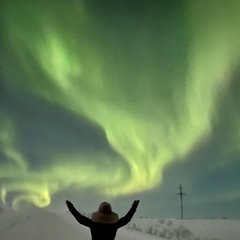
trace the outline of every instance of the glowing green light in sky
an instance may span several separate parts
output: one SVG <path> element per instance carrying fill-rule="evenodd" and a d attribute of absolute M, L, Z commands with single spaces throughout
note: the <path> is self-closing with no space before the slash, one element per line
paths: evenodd
<path fill-rule="evenodd" d="M 67 13 L 63 11 L 65 4 L 60 4 L 59 9 L 54 10 L 53 17 L 48 7 L 38 8 L 28 3 L 24 10 L 31 9 L 34 14 L 27 14 L 23 11 L 16 14 L 16 7 L 9 7 L 3 17 L 7 35 L 10 40 L 9 45 L 14 51 L 20 69 L 26 76 L 5 84 L 10 87 L 17 86 L 31 92 L 53 103 L 58 104 L 80 116 L 84 116 L 101 126 L 105 130 L 107 138 L 110 144 L 122 157 L 118 166 L 110 166 L 111 171 L 98 172 L 98 166 L 90 161 L 79 162 L 78 158 L 86 160 L 93 157 L 80 153 L 73 155 L 56 154 L 51 160 L 54 165 L 36 173 L 29 171 L 27 161 L 14 144 L 14 125 L 2 128 L 1 136 L 2 148 L 10 164 L 2 171 L 14 178 L 10 161 L 14 162 L 20 169 L 19 179 L 14 182 L 3 184 L 1 194 L 2 199 L 6 198 L 7 193 L 13 191 L 23 192 L 14 199 L 14 205 L 23 200 L 32 202 L 36 205 L 42 207 L 49 204 L 51 195 L 76 183 L 80 186 L 91 187 L 102 187 L 107 195 L 113 196 L 123 194 L 128 194 L 153 188 L 161 182 L 163 169 L 173 160 L 183 158 L 200 139 L 211 133 L 211 124 L 210 120 L 215 106 L 215 97 L 228 79 L 231 73 L 233 65 L 240 53 L 240 41 L 235 40 L 240 36 L 239 24 L 240 18 L 238 14 L 226 19 L 222 19 L 226 12 L 225 4 L 220 4 L 217 8 L 212 9 L 204 4 L 190 3 L 190 10 L 186 15 L 189 31 L 192 38 L 185 59 L 181 59 L 185 66 L 170 66 L 166 69 L 167 63 L 146 65 L 146 69 L 139 67 L 148 58 L 146 43 L 140 37 L 144 30 L 137 30 L 133 34 L 138 39 L 129 39 L 143 48 L 129 60 L 120 57 L 129 54 L 124 48 L 119 55 L 115 55 L 118 49 L 123 46 L 113 43 L 115 52 L 107 52 L 86 35 L 87 27 L 91 28 L 94 22 L 88 14 L 83 4 L 69 7 Z M 72 18 L 68 18 L 69 12 L 81 14 L 77 22 Z M 8 64 L 4 72 L 6 79 L 14 70 Z M 104 154 L 99 157 L 99 164 L 106 162 L 110 157 Z M 137 69 L 131 69 L 132 59 L 136 60 Z M 230 9 L 240 8 L 238 3 L 227 6 Z M 174 72 L 185 67 L 184 74 L 180 75 Z M 172 58 L 182 58 L 173 52 Z M 124 164 L 130 167 L 127 171 Z M 29 17 L 32 23 L 27 23 Z M 131 172 L 128 179 L 128 170 Z M 206 18 L 210 21 L 207 25 Z"/>

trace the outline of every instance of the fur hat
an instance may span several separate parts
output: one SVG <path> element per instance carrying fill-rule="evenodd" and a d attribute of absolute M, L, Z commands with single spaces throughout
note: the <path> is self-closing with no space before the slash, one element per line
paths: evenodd
<path fill-rule="evenodd" d="M 112 213 L 112 209 L 110 203 L 106 202 L 102 202 L 99 207 L 98 211 L 92 213 L 91 217 L 92 221 L 102 223 L 115 223 L 117 222 L 119 218 L 118 219 L 118 214 L 117 214 L 113 212 Z"/>

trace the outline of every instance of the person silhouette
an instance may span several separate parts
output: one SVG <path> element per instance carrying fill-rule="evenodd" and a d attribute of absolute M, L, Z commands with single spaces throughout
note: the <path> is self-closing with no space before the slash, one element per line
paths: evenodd
<path fill-rule="evenodd" d="M 91 219 L 79 213 L 72 203 L 70 201 L 66 200 L 66 204 L 68 208 L 71 213 L 79 223 L 85 226 L 90 228 L 92 239 L 93 240 L 114 240 L 118 229 L 130 222 L 133 216 L 136 211 L 140 201 L 139 200 L 135 200 L 127 214 L 119 219 L 118 214 L 113 212 L 112 209 L 111 204 L 107 202 L 102 202 L 99 207 L 98 211 L 93 212 L 91 216 Z"/>

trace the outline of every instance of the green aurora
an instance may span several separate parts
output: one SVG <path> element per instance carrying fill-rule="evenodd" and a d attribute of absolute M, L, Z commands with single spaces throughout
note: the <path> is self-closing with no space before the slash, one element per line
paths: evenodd
<path fill-rule="evenodd" d="M 159 1 L 151 1 L 139 10 L 130 4 L 127 11 L 122 5 L 112 13 L 113 4 L 106 0 L 106 14 L 93 8 L 94 3 L 75 0 L 65 1 L 15 1 L 2 1 L 0 5 L 1 19 L 0 60 L 2 86 L 10 93 L 28 94 L 56 106 L 63 108 L 66 113 L 85 118 L 105 132 L 108 143 L 115 153 L 111 155 L 104 151 L 95 155 L 77 150 L 71 153 L 59 151 L 45 159 L 45 167 L 33 172 L 29 166 L 31 161 L 18 146 L 19 130 L 15 122 L 2 110 L 0 114 L 0 152 L 5 161 L 0 161 L 0 182 L 1 198 L 4 203 L 10 193 L 15 193 L 12 203 L 15 207 L 22 201 L 28 201 L 40 207 L 48 206 L 53 195 L 64 189 L 72 187 L 77 190 L 90 187 L 103 189 L 104 196 L 125 195 L 152 189 L 161 184 L 164 168 L 177 159 L 183 161 L 185 157 L 197 144 L 211 135 L 219 98 L 221 94 L 227 91 L 232 75 L 239 63 L 240 49 L 240 1 L 234 1 L 195 1 L 181 1 L 174 9 Z M 239 116 L 233 116 L 237 131 L 234 141 L 239 141 L 240 131 Z M 111 170 L 106 172 L 103 167 L 99 169 L 100 164 Z M 233 106 L 231 112 L 236 111 Z"/>

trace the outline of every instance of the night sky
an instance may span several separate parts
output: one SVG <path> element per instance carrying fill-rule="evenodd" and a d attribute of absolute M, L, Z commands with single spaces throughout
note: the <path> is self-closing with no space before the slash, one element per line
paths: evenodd
<path fill-rule="evenodd" d="M 8 208 L 18 209 L 32 207 L 64 208 L 65 199 L 71 200 L 79 210 L 87 212 L 95 210 L 101 201 L 110 201 L 116 211 L 124 214 L 134 199 L 141 199 L 138 216 L 169 217 L 180 217 L 179 185 L 183 184 L 185 214 L 186 218 L 240 218 L 240 26 L 240 0 L 205 0 L 157 0 L 143 1 L 43 0 L 39 1 L 21 0 L 1 0 L 0 8 L 0 202 Z"/>

